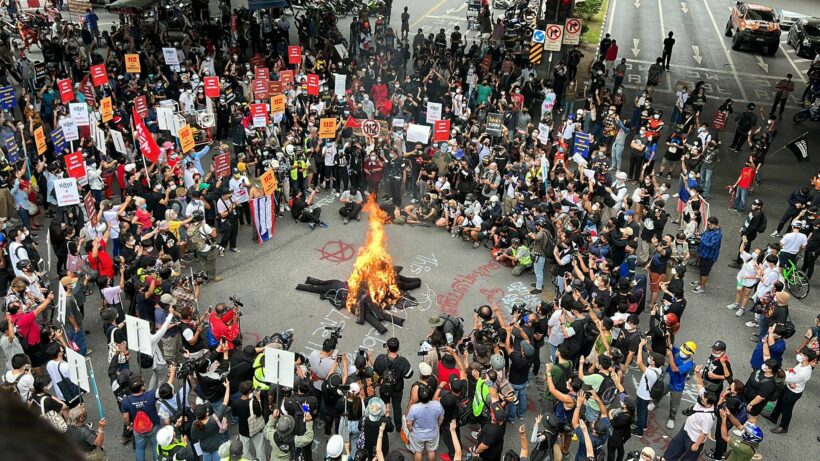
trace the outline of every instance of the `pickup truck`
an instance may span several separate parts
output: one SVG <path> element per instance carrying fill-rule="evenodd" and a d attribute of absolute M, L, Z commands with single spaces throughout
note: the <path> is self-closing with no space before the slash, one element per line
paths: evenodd
<path fill-rule="evenodd" d="M 774 55 L 779 47 L 781 31 L 776 13 L 772 7 L 738 1 L 733 7 L 725 29 L 725 36 L 733 37 L 731 46 L 733 50 L 740 50 L 743 45 L 749 45 L 755 47 L 762 47 L 766 54 Z"/>

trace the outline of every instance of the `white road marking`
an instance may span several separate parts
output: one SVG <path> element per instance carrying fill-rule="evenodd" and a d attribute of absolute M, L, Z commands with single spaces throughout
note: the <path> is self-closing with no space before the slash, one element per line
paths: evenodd
<path fill-rule="evenodd" d="M 607 30 L 606 33 L 611 34 L 613 25 L 613 20 L 616 9 L 617 0 L 613 0 L 610 9 L 610 15 L 607 26 Z"/>
<path fill-rule="evenodd" d="M 731 74 L 735 74 L 746 77 L 769 79 L 781 79 L 782 77 L 763 74 L 740 72 L 733 72 L 729 70 L 716 69 L 693 66 L 690 66 L 678 64 L 671 64 L 671 68 L 679 68 L 689 70 L 702 71 L 708 73 Z M 650 65 L 655 63 L 654 62 L 632 59 L 627 62 Z"/>
<path fill-rule="evenodd" d="M 768 64 L 764 62 L 763 58 L 760 54 L 755 55 L 758 66 L 765 72 L 768 73 Z"/>
<path fill-rule="evenodd" d="M 466 17 L 455 16 L 445 15 L 429 15 L 425 18 L 446 20 L 457 21 L 466 22 Z"/>
<path fill-rule="evenodd" d="M 446 10 L 446 14 L 449 14 L 462 11 L 463 10 L 467 7 L 467 3 L 465 2 L 458 7 L 456 8 L 451 8 Z"/>
<path fill-rule="evenodd" d="M 681 2 L 681 9 L 684 14 L 687 14 L 688 12 L 688 8 L 685 2 Z"/>
<path fill-rule="evenodd" d="M 700 55 L 699 46 L 695 45 L 692 45 L 693 53 L 694 53 L 693 58 L 696 62 L 700 65 L 702 61 L 702 56 Z"/>
<path fill-rule="evenodd" d="M 741 93 L 742 99 L 746 100 L 747 96 L 744 88 L 737 73 L 737 70 L 728 50 L 723 40 L 723 35 L 715 20 L 714 16 L 709 6 L 709 0 L 704 0 L 704 4 L 718 38 L 718 42 L 723 50 L 728 61 L 731 69 L 735 77 L 736 83 Z M 730 12 L 731 8 L 729 8 Z"/>
<path fill-rule="evenodd" d="M 637 39 L 633 38 L 633 48 L 631 48 L 631 50 L 633 53 L 636 58 L 640 52 L 639 45 L 640 39 Z"/>
<path fill-rule="evenodd" d="M 799 78 L 802 83 L 808 83 L 801 71 L 797 66 L 795 62 L 788 54 L 786 50 L 782 44 L 778 47 L 783 51 L 783 54 L 789 62 Z"/>
<path fill-rule="evenodd" d="M 634 4 L 636 8 L 640 8 L 641 4 L 640 0 L 634 0 L 633 4 Z"/>

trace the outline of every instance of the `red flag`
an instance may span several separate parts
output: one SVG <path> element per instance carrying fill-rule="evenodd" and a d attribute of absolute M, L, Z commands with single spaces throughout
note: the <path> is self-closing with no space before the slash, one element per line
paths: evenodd
<path fill-rule="evenodd" d="M 136 108 L 132 108 L 132 113 L 135 130 L 140 149 L 144 157 L 153 163 L 157 163 L 160 155 L 160 149 L 153 136 L 148 130 L 143 120 L 137 112 Z"/>
<path fill-rule="evenodd" d="M 346 122 L 345 123 L 345 127 L 348 127 L 353 129 L 360 128 L 361 128 L 361 122 L 357 119 L 350 115 Z"/>

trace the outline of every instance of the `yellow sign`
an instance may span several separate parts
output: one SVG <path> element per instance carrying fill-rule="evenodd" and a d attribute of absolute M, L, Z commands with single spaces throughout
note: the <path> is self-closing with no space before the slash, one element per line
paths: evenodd
<path fill-rule="evenodd" d="M 320 121 L 320 131 L 319 136 L 323 139 L 334 139 L 336 136 L 336 124 L 337 122 L 336 118 L 322 118 Z"/>
<path fill-rule="evenodd" d="M 178 136 L 182 150 L 183 154 L 187 153 L 195 148 L 195 143 L 192 132 L 191 127 L 187 124 L 178 129 Z"/>
<path fill-rule="evenodd" d="M 125 65 L 127 73 L 140 73 L 141 71 L 140 59 L 138 54 L 125 54 Z"/>
<path fill-rule="evenodd" d="M 271 98 L 271 113 L 274 114 L 280 113 L 284 113 L 285 109 L 285 95 L 276 95 Z"/>
<path fill-rule="evenodd" d="M 105 97 L 100 100 L 100 110 L 103 123 L 111 121 L 113 117 L 113 108 L 112 101 L 111 97 Z"/>
<path fill-rule="evenodd" d="M 47 149 L 46 141 L 43 127 L 41 126 L 36 128 L 34 132 L 34 136 L 38 155 L 42 155 Z"/>
<path fill-rule="evenodd" d="M 259 177 L 264 193 L 267 196 L 271 195 L 275 192 L 278 187 L 277 179 L 273 170 L 268 170 Z"/>

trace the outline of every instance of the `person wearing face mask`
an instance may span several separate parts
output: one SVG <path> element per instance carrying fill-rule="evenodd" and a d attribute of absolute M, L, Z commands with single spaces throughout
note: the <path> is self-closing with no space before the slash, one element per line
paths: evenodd
<path fill-rule="evenodd" d="M 646 128 L 641 127 L 639 133 L 632 141 L 630 146 L 631 146 L 630 164 L 628 174 L 630 180 L 635 181 L 639 180 L 642 173 L 646 150 L 649 143 L 649 136 Z"/>
<path fill-rule="evenodd" d="M 770 399 L 776 398 L 777 385 L 775 381 L 775 377 L 781 367 L 775 359 L 770 358 L 765 360 L 759 370 L 753 370 L 750 375 L 745 384 L 744 399 L 747 403 L 748 419 L 749 422 L 756 423 L 759 416 Z"/>
<path fill-rule="evenodd" d="M 811 377 L 814 368 L 817 364 L 817 353 L 809 347 L 800 348 L 795 357 L 797 364 L 793 367 L 785 369 L 785 386 L 778 398 L 774 409 L 769 416 L 764 416 L 772 422 L 778 425 L 770 431 L 775 434 L 783 434 L 788 433 L 794 406 L 801 397 L 805 389 L 806 384 Z"/>
<path fill-rule="evenodd" d="M 697 402 L 687 411 L 688 415 L 684 426 L 672 439 L 664 452 L 662 459 L 669 461 L 696 461 L 703 450 L 704 443 L 712 430 L 716 421 L 714 406 L 717 401 L 717 395 L 705 389 L 697 376 L 699 366 L 696 370 L 696 383 L 698 390 Z"/>
<path fill-rule="evenodd" d="M 741 251 L 735 261 L 727 266 L 738 270 L 741 266 L 741 253 L 749 251 L 752 242 L 755 240 L 759 233 L 764 232 L 767 224 L 767 220 L 763 210 L 763 202 L 759 199 L 755 199 L 752 204 L 750 211 L 745 218 L 744 223 L 740 231 L 742 243 Z"/>
<path fill-rule="evenodd" d="M 648 344 L 647 338 L 642 338 L 637 349 L 637 363 L 642 373 L 636 392 L 637 400 L 637 410 L 636 427 L 633 434 L 642 437 L 647 424 L 647 420 L 649 411 L 649 407 L 653 400 L 651 396 L 651 390 L 658 379 L 661 379 L 663 373 L 661 368 L 664 364 L 664 359 L 663 355 L 651 352 L 645 364 L 644 359 L 644 350 Z"/>

